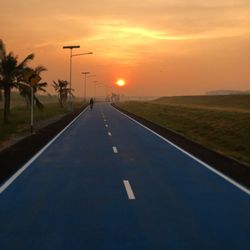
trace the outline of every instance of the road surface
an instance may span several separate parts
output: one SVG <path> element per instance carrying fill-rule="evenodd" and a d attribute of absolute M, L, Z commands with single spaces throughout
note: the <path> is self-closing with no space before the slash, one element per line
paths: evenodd
<path fill-rule="evenodd" d="M 93 111 L 87 109 L 45 149 L 41 152 L 0 189 L 0 250 L 7 250 L 102 250 L 119 250 L 132 249 L 136 250 L 215 249 L 250 249 L 250 196 L 247 190 L 241 189 L 212 171 L 196 160 L 130 119 L 108 104 L 95 104 Z"/>

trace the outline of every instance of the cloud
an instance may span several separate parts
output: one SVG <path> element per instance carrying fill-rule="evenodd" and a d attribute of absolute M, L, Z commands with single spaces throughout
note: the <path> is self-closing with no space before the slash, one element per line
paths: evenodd
<path fill-rule="evenodd" d="M 178 83 L 186 80 L 185 71 L 189 78 L 189 82 L 195 81 L 200 83 L 205 77 L 209 81 L 218 83 L 229 80 L 235 75 L 235 79 L 241 77 L 249 78 L 249 70 L 245 69 L 249 58 L 248 50 L 250 34 L 250 0 L 211 0 L 207 1 L 197 0 L 149 0 L 139 1 L 117 0 L 75 0 L 70 2 L 65 0 L 25 0 L 1 0 L 1 35 L 10 50 L 26 55 L 32 51 L 50 70 L 48 74 L 55 75 L 54 80 L 61 74 L 66 76 L 68 57 L 68 53 L 62 50 L 61 46 L 72 43 L 81 45 L 81 51 L 93 51 L 94 55 L 88 58 L 88 62 L 92 62 L 92 67 L 97 64 L 111 65 L 109 69 L 105 68 L 105 74 L 112 74 L 112 65 L 120 65 L 113 72 L 138 66 L 138 77 L 150 85 L 148 78 L 145 78 L 145 74 L 152 75 L 151 68 L 163 67 L 167 62 L 167 68 L 171 69 L 166 75 L 172 76 L 169 81 L 173 82 L 173 88 L 177 87 Z M 75 60 L 75 67 L 85 67 L 86 60 L 80 58 Z M 220 65 L 223 78 L 216 80 L 214 76 Z M 214 72 L 209 71 L 214 67 Z M 147 89 L 152 92 L 152 87 Z M 196 70 L 200 66 L 202 70 Z M 228 72 L 232 72 L 230 78 Z M 165 81 L 167 77 L 160 80 Z M 201 72 L 197 76 L 197 71 Z"/>
<path fill-rule="evenodd" d="M 237 28 L 249 30 L 250 22 L 250 2 L 247 0 L 211 0 L 206 2 L 198 0 L 146 0 L 142 1 L 108 0 L 88 0 L 84 1 L 76 0 L 71 4 L 65 0 L 44 1 L 28 0 L 24 1 L 4 0 L 1 7 L 2 9 L 4 25 L 14 31 L 15 23 L 19 30 L 28 31 L 42 35 L 54 36 L 59 39 L 75 39 L 80 36 L 88 36 L 92 31 L 94 34 L 101 24 L 108 25 L 104 22 L 116 20 L 117 24 L 115 26 L 127 27 L 131 30 L 131 27 L 135 27 L 134 32 L 141 35 L 149 36 L 165 40 L 170 39 L 176 40 L 181 39 L 187 39 L 192 36 L 197 38 L 202 37 L 211 36 L 213 30 L 220 31 L 232 29 L 237 32 Z M 155 31 L 152 34 L 151 30 Z"/>

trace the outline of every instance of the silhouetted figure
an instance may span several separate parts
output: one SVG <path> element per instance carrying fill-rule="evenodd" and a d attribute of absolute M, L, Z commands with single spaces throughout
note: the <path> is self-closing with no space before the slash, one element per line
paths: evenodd
<path fill-rule="evenodd" d="M 92 98 L 91 97 L 89 104 L 90 104 L 90 108 L 92 111 L 94 103 L 94 99 Z"/>

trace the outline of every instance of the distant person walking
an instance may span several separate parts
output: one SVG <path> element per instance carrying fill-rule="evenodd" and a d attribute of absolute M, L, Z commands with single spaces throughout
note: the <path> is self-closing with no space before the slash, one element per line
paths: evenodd
<path fill-rule="evenodd" d="M 95 99 L 91 98 L 89 103 L 91 111 L 93 109 L 94 101 L 94 100 Z"/>

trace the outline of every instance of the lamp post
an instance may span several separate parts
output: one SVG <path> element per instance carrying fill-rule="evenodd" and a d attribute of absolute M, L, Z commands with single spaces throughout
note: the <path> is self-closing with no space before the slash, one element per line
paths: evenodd
<path fill-rule="evenodd" d="M 78 54 L 72 54 L 72 50 L 76 48 L 80 48 L 80 46 L 78 45 L 74 46 L 63 46 L 63 49 L 70 49 L 70 79 L 69 84 L 70 82 L 70 88 L 69 103 L 69 108 L 71 112 L 73 108 L 72 101 L 72 57 L 74 56 L 78 56 L 90 54 L 93 54 L 93 52 L 90 52 Z"/>
<path fill-rule="evenodd" d="M 106 100 L 108 100 L 109 101 L 112 94 L 112 86 L 108 85 L 110 84 L 105 84 L 106 88 Z"/>
<path fill-rule="evenodd" d="M 72 74 L 72 50 L 76 48 L 80 48 L 80 46 L 78 45 L 74 46 L 63 46 L 63 49 L 70 49 L 70 78 L 69 76 L 70 80 L 69 78 L 70 87 L 69 102 L 69 110 L 72 111 L 72 90 L 71 86 L 72 86 L 71 80 Z"/>
<path fill-rule="evenodd" d="M 96 76 L 96 74 L 92 75 L 90 75 L 85 78 L 97 77 Z M 86 82 L 86 90 L 87 88 L 87 80 Z M 87 95 L 86 93 L 86 97 L 87 99 Z"/>
<path fill-rule="evenodd" d="M 109 86 L 107 84 L 103 83 L 102 84 L 104 88 L 104 97 L 107 97 L 108 95 L 108 90 Z"/>
<path fill-rule="evenodd" d="M 95 85 L 94 83 L 94 99 L 96 99 L 96 87 L 97 85 L 101 85 L 102 84 L 97 81 L 94 81 Z"/>
<path fill-rule="evenodd" d="M 90 74 L 90 72 L 84 72 L 80 73 L 85 75 L 84 78 L 84 102 L 86 102 L 86 82 L 87 74 Z"/>

